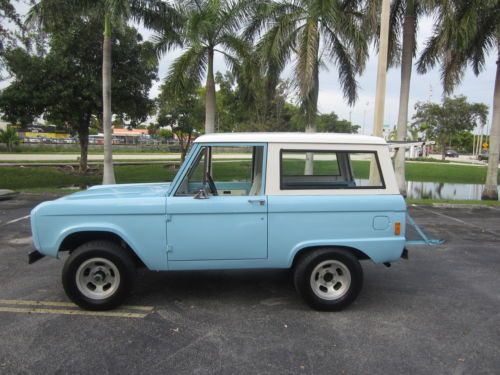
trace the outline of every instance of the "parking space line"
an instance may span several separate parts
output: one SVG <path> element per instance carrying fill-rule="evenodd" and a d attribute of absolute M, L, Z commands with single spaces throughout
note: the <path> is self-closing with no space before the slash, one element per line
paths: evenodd
<path fill-rule="evenodd" d="M 146 317 L 149 313 L 136 313 L 117 311 L 89 311 L 81 310 L 59 309 L 38 308 L 34 307 L 31 308 L 27 307 L 0 307 L 0 312 L 24 313 L 33 314 L 44 314 L 67 315 L 73 315 L 96 316 L 109 317 L 132 318 L 142 318 Z"/>
<path fill-rule="evenodd" d="M 152 306 L 145 306 L 123 305 L 120 309 L 111 311 L 88 311 L 80 309 L 76 304 L 70 302 L 58 301 L 15 300 L 5 299 L 0 299 L 0 312 L 13 313 L 44 314 L 67 315 L 99 316 L 106 317 L 133 318 L 144 318 L 153 311 L 154 307 Z"/>
<path fill-rule="evenodd" d="M 435 211 L 427 208 L 422 207 L 418 207 L 418 208 L 429 212 L 434 214 L 438 216 L 444 217 L 455 221 L 467 226 L 479 229 L 483 232 L 485 232 L 495 236 L 496 237 L 498 237 L 498 234 L 492 231 L 485 229 L 480 226 L 473 224 L 457 218 L 438 212 Z"/>
<path fill-rule="evenodd" d="M 30 217 L 30 215 L 28 215 L 15 219 L 8 221 L 5 223 L 4 223 L 0 225 L 4 226 L 15 223 L 21 221 Z"/>
<path fill-rule="evenodd" d="M 79 307 L 75 304 L 70 302 L 58 301 L 47 301 L 25 300 L 18 300 L 0 299 L 0 304 L 7 305 L 26 305 L 43 306 L 66 307 L 72 307 L 74 308 Z M 144 306 L 126 305 L 122 305 L 122 309 L 134 310 L 139 311 L 150 312 L 155 308 L 152 306 Z"/>

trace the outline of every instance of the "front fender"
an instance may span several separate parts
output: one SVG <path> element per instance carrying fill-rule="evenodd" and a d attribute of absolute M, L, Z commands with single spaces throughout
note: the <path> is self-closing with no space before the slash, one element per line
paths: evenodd
<path fill-rule="evenodd" d="M 166 238 L 166 228 L 164 215 L 118 215 L 98 218 L 90 216 L 89 221 L 82 221 L 82 217 L 74 216 L 59 217 L 55 216 L 45 216 L 38 224 L 38 231 L 39 251 L 43 254 L 57 258 L 61 244 L 69 235 L 80 232 L 109 232 L 118 236 L 129 245 L 132 250 L 147 267 L 152 270 L 162 270 L 167 269 Z"/>

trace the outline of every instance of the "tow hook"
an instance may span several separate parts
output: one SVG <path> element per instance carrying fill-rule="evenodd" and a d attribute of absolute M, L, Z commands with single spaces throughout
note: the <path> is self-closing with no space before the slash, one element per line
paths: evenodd
<path fill-rule="evenodd" d="M 402 258 L 406 260 L 410 259 L 409 258 L 409 254 L 407 249 L 405 248 L 404 247 L 401 257 Z"/>

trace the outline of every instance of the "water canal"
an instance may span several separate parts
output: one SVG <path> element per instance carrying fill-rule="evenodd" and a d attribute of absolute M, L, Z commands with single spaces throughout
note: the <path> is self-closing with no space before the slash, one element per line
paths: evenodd
<path fill-rule="evenodd" d="M 407 197 L 415 199 L 429 199 L 452 200 L 480 200 L 482 192 L 484 188 L 484 184 L 466 184 L 444 183 L 429 182 L 411 181 L 407 181 Z"/>

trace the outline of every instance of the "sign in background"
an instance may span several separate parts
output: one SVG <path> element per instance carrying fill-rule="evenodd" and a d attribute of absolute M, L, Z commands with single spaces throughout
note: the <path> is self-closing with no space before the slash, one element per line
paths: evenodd
<path fill-rule="evenodd" d="M 30 138 L 44 138 L 61 139 L 70 138 L 70 134 L 66 133 L 58 133 L 38 132 L 25 132 L 23 137 Z"/>

